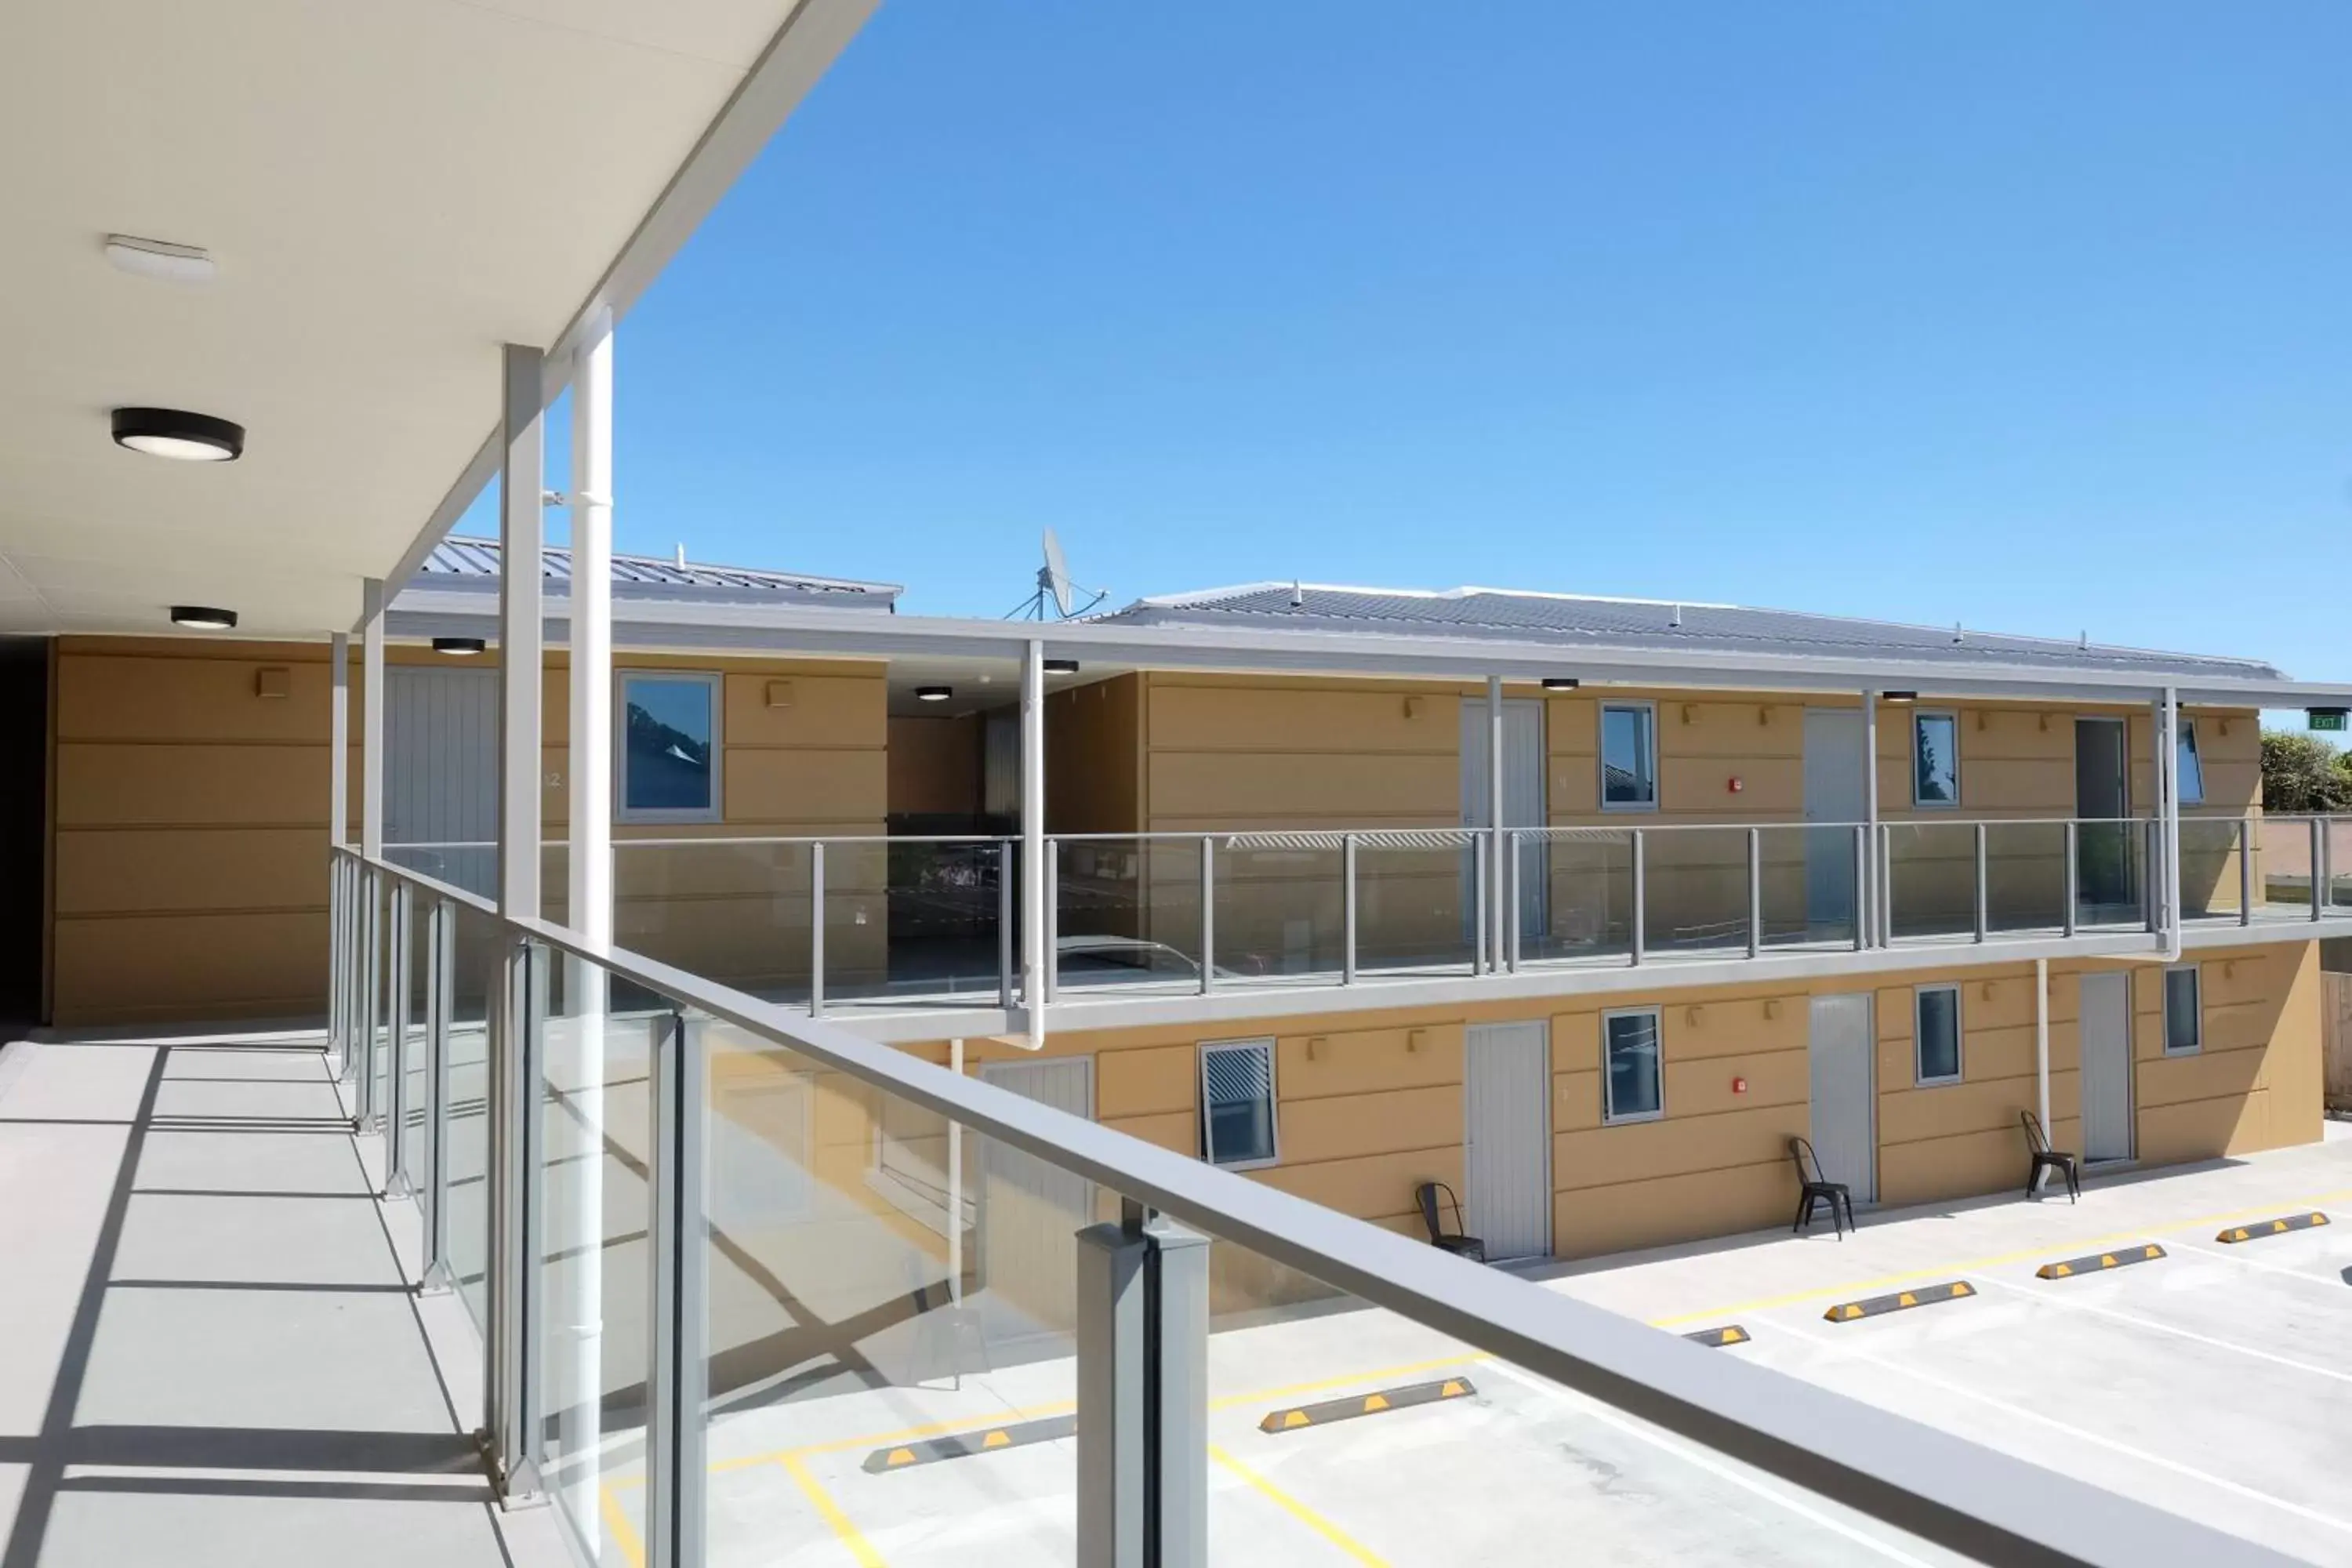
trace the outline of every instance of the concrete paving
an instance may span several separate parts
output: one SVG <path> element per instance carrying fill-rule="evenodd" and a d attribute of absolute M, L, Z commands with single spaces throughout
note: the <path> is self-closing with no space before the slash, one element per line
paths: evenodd
<path fill-rule="evenodd" d="M 412 1290 L 413 1206 L 382 1204 L 315 1036 L 183 1035 L 6 1044 L 0 1056 L 0 1568 L 79 1568 L 126 1564 L 436 1564 L 438 1568 L 504 1568 L 566 1561 L 549 1510 L 506 1515 L 496 1508 L 460 1407 L 478 1408 L 478 1347 L 466 1342 L 454 1297 L 419 1300 Z"/>

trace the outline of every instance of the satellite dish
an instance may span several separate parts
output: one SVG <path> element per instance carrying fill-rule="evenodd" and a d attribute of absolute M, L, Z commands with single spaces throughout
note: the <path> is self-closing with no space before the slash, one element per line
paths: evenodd
<path fill-rule="evenodd" d="M 1043 537 L 1043 564 L 1037 569 L 1035 592 L 1004 618 L 1044 621 L 1050 618 L 1069 619 L 1090 613 L 1108 597 L 1108 590 L 1089 588 L 1075 582 L 1069 574 L 1065 554 L 1052 528 L 1045 529 Z"/>

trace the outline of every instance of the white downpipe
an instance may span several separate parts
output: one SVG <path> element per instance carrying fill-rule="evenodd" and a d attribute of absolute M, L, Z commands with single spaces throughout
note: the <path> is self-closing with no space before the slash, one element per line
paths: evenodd
<path fill-rule="evenodd" d="M 2181 888 L 2179 874 L 2179 799 L 2178 773 L 2179 707 L 2177 689 L 2166 688 L 2160 706 L 2161 721 L 2157 741 L 2157 769 L 2162 820 L 2160 830 L 2164 921 L 2163 951 L 2167 963 L 2178 962 L 2182 952 Z"/>
<path fill-rule="evenodd" d="M 1049 958 L 1045 947 L 1047 880 L 1045 861 L 1045 821 L 1044 644 L 1033 638 L 1024 645 L 1020 692 L 1020 790 L 1023 974 L 1023 998 L 1029 1049 L 1040 1049 L 1045 1041 L 1045 970 Z"/>
<path fill-rule="evenodd" d="M 947 1195 L 946 1228 L 949 1298 L 952 1306 L 961 1307 L 962 1300 L 963 1245 L 962 1203 L 962 1125 L 959 1117 L 947 1117 Z M 950 1069 L 961 1079 L 965 1073 L 965 1042 L 961 1037 L 950 1040 Z"/>
<path fill-rule="evenodd" d="M 350 743 L 349 662 L 350 638 L 347 633 L 336 633 L 331 636 L 330 683 L 330 790 L 329 839 L 331 846 L 343 847 L 349 844 L 349 749 Z"/>
<path fill-rule="evenodd" d="M 568 923 L 592 942 L 609 943 L 613 935 L 612 576 L 612 346 L 609 314 L 599 314 L 574 354 L 572 390 L 571 543 Z M 604 1161 L 593 1157 L 572 1164 L 568 1210 L 560 1223 L 572 1254 L 567 1299 L 560 1318 L 571 1361 L 571 1430 L 563 1435 L 568 1456 L 595 1451 L 601 1438 L 601 1318 L 604 1226 Z M 602 1150 L 605 1129 L 604 1054 L 608 979 L 602 967 L 573 960 L 568 976 L 573 1040 L 570 1094 L 586 1149 Z M 579 1541 L 594 1562 L 602 1545 L 598 1482 L 584 1472 L 564 1490 Z"/>
<path fill-rule="evenodd" d="M 2048 959 L 2039 957 L 2035 962 L 2036 1051 L 2037 1111 L 2044 1136 L 2055 1138 L 2052 1132 L 2049 994 Z M 2049 1173 L 2046 1168 L 2036 1173 L 2037 1190 Z"/>
<path fill-rule="evenodd" d="M 1507 842 L 1504 832 L 1504 773 L 1505 737 L 1502 678 L 1491 674 L 1487 679 L 1489 840 L 1491 847 L 1488 896 L 1493 916 L 1489 923 L 1490 940 L 1487 966 L 1490 973 L 1501 973 L 1517 910 L 1509 909 L 1509 880 L 1505 861 Z"/>
<path fill-rule="evenodd" d="M 1885 894 L 1881 885 L 1881 859 L 1879 840 L 1878 695 L 1874 689 L 1866 689 L 1861 693 L 1864 737 L 1863 754 L 1866 866 L 1864 879 L 1865 909 L 1857 912 L 1857 920 L 1864 922 L 1864 946 L 1880 946 L 1883 934 L 1880 914 Z"/>

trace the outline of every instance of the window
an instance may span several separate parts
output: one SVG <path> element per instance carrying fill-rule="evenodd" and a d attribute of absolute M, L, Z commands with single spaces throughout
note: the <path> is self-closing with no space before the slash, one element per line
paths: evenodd
<path fill-rule="evenodd" d="M 1958 719 L 1954 713 L 1921 711 L 1914 714 L 1914 805 L 1930 807 L 1957 806 L 1959 802 Z"/>
<path fill-rule="evenodd" d="M 634 674 L 621 678 L 622 731 L 619 816 L 624 820 L 659 821 L 717 820 L 720 814 L 718 776 L 719 677 L 714 674 Z"/>
<path fill-rule="evenodd" d="M 2192 963 L 2164 971 L 2164 1047 L 2167 1055 L 2196 1053 L 2201 1048 L 2201 1004 L 2200 970 Z"/>
<path fill-rule="evenodd" d="M 1659 1011 L 1655 1007 L 1607 1013 L 1603 1016 L 1604 1096 L 1604 1121 L 1611 1122 L 1655 1119 L 1663 1115 Z"/>
<path fill-rule="evenodd" d="M 1601 805 L 1604 810 L 1654 810 L 1657 806 L 1654 707 L 1649 703 L 1633 704 L 1603 704 L 1601 710 Z"/>
<path fill-rule="evenodd" d="M 1272 1040 L 1203 1046 L 1201 1056 L 1203 1157 L 1212 1163 L 1229 1168 L 1248 1168 L 1273 1164 L 1277 1159 Z"/>
<path fill-rule="evenodd" d="M 1958 1082 L 1962 1077 L 1960 1003 L 1959 987 L 1952 984 L 1920 987 L 1915 993 L 1915 1025 L 1916 1081 L 1921 1085 Z"/>
<path fill-rule="evenodd" d="M 2201 766 L 2193 721 L 2183 720 L 2179 723 L 2177 751 L 2177 785 L 2179 801 L 2184 804 L 2201 804 L 2203 798 Z"/>

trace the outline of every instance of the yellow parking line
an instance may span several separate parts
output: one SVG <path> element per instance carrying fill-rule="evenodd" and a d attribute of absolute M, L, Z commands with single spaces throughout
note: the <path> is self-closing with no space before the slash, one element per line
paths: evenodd
<path fill-rule="evenodd" d="M 797 1454 L 785 1454 L 779 1461 L 814 1508 L 861 1568 L 888 1568 L 886 1563 L 804 1466 Z"/>
<path fill-rule="evenodd" d="M 616 1495 L 609 1485 L 599 1484 L 599 1510 L 604 1522 L 631 1568 L 646 1568 L 646 1559 L 643 1543 Z"/>
<path fill-rule="evenodd" d="M 2315 1206 L 2352 1194 L 2349 1187 L 2282 1204 L 2277 1202 L 2221 1213 L 2166 1221 L 2092 1237 L 2058 1240 L 2038 1247 L 1905 1270 L 1871 1279 L 1756 1299 L 1731 1305 L 1647 1320 L 1652 1327 L 1667 1328 L 1704 1320 L 1811 1302 L 1826 1297 L 1866 1292 L 1929 1276 L 1991 1268 L 2044 1257 L 2060 1247 L 2093 1249 L 2176 1230 L 2203 1227 L 2252 1215 Z"/>
<path fill-rule="evenodd" d="M 1388 1563 L 1328 1520 L 1276 1487 L 1221 1447 L 1212 1445 L 1208 1450 L 1210 1458 L 1353 1560 L 1366 1568 L 1390 1568 Z"/>

